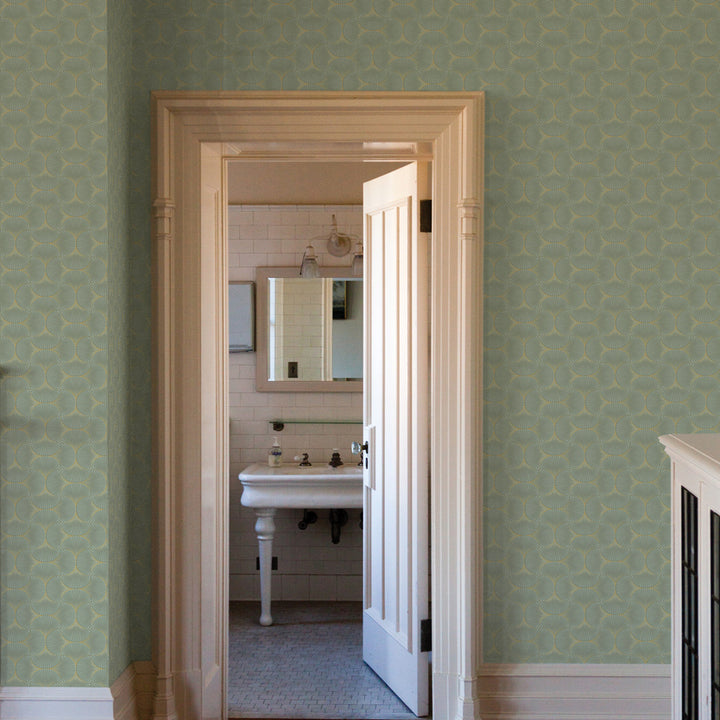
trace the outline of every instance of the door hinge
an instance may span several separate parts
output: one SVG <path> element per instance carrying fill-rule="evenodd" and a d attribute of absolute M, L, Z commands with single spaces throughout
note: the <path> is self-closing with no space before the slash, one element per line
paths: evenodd
<path fill-rule="evenodd" d="M 420 232 L 432 232 L 432 200 L 419 200 L 419 209 L 420 213 L 419 228 Z"/>
<path fill-rule="evenodd" d="M 421 621 L 420 626 L 420 652 L 430 652 L 432 649 L 432 619 L 426 619 Z"/>

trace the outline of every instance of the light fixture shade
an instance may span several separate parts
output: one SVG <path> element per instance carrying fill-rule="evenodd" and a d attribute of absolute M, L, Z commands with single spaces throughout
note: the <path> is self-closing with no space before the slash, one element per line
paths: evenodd
<path fill-rule="evenodd" d="M 351 271 L 354 276 L 362 276 L 364 271 L 363 247 L 361 242 L 358 242 L 355 249 L 355 252 L 352 263 L 352 269 Z"/>
<path fill-rule="evenodd" d="M 319 277 L 319 268 L 315 254 L 314 249 L 312 245 L 308 245 L 305 250 L 300 269 L 300 277 L 312 279 Z"/>
<path fill-rule="evenodd" d="M 352 241 L 350 236 L 338 233 L 336 216 L 333 213 L 332 218 L 332 229 L 327 241 L 327 249 L 330 254 L 337 257 L 341 257 L 346 255 L 351 251 Z"/>

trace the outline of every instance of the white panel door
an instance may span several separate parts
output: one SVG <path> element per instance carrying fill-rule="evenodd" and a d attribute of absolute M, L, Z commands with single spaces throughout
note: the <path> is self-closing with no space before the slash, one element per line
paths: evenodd
<path fill-rule="evenodd" d="M 364 184 L 365 310 L 366 315 L 364 393 L 365 440 L 368 444 L 364 473 L 364 573 L 363 658 L 417 716 L 429 714 L 429 654 L 420 650 L 420 622 L 429 617 L 428 575 L 429 447 L 428 248 L 426 235 L 419 232 L 418 188 L 422 188 L 423 199 L 429 197 L 428 164 L 414 163 Z"/>

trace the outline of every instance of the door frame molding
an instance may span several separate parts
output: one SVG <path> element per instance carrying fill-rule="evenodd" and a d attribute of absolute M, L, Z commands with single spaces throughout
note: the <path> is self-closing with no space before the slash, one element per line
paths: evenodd
<path fill-rule="evenodd" d="M 152 246 L 153 250 L 153 660 L 158 674 L 153 716 L 156 720 L 225 718 L 227 648 L 227 525 L 229 494 L 227 391 L 227 287 L 224 171 L 227 158 L 330 160 L 331 159 L 433 160 L 433 220 L 431 286 L 431 559 L 433 624 L 432 715 L 439 720 L 468 719 L 478 715 L 478 678 L 482 655 L 482 447 L 483 183 L 484 93 L 168 92 L 153 93 Z"/>

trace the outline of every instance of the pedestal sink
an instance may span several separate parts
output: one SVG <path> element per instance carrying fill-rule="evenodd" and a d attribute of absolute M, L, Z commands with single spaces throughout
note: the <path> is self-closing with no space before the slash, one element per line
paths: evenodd
<path fill-rule="evenodd" d="M 272 625 L 271 606 L 271 580 L 272 546 L 275 530 L 274 516 L 278 508 L 359 508 L 363 507 L 362 468 L 356 465 L 345 465 L 335 468 L 328 465 L 315 465 L 308 467 L 301 467 L 296 464 L 284 464 L 278 467 L 271 467 L 263 463 L 256 463 L 248 467 L 238 475 L 243 488 L 241 504 L 254 509 L 257 517 L 255 528 L 258 540 L 260 564 L 261 608 L 260 625 Z"/>

